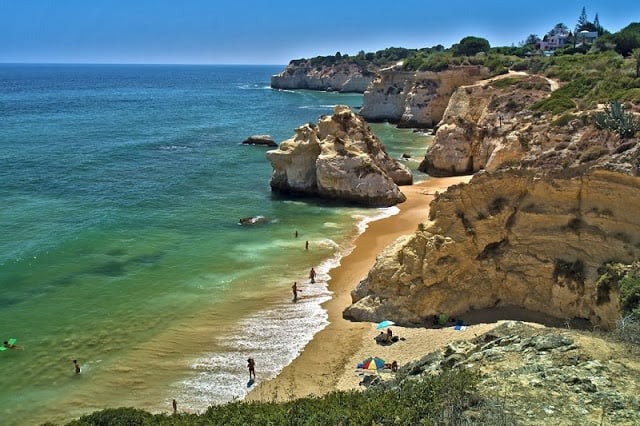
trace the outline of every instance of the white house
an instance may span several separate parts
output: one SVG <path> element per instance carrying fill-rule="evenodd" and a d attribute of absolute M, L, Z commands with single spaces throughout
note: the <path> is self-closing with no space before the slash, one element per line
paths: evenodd
<path fill-rule="evenodd" d="M 588 31 L 584 30 L 577 33 L 577 42 L 579 43 L 588 44 L 592 44 L 598 37 L 598 33 L 595 31 Z"/>
<path fill-rule="evenodd" d="M 551 35 L 546 35 L 543 40 L 539 42 L 539 49 L 545 51 L 552 51 L 565 46 L 568 42 L 569 33 L 558 33 Z"/>

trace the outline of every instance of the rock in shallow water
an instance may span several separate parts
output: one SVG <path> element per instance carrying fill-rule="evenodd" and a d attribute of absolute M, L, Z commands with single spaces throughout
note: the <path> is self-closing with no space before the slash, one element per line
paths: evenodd
<path fill-rule="evenodd" d="M 296 129 L 294 137 L 283 142 L 277 150 L 268 151 L 267 156 L 273 167 L 271 187 L 275 192 L 314 196 L 356 203 L 369 206 L 390 206 L 407 200 L 397 186 L 412 184 L 412 174 L 406 166 L 388 156 L 381 142 L 371 131 L 365 120 L 346 106 L 336 106 L 333 115 L 321 117 L 317 125 L 307 124 Z"/>
<path fill-rule="evenodd" d="M 271 147 L 276 147 L 279 145 L 275 142 L 274 142 L 270 135 L 252 135 L 242 142 L 242 144 L 249 145 L 255 145 Z"/>

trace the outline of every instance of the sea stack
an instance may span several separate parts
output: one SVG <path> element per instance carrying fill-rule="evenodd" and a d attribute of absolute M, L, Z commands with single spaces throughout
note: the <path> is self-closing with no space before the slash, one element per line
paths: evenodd
<path fill-rule="evenodd" d="M 278 149 L 267 152 L 267 157 L 274 168 L 270 184 L 273 191 L 288 194 L 315 196 L 377 207 L 390 206 L 403 202 L 406 198 L 397 186 L 413 184 L 410 170 L 404 165 L 389 157 L 380 141 L 371 131 L 365 120 L 346 106 L 335 106 L 333 115 L 322 116 L 317 124 L 309 123 L 297 128 L 293 137 L 281 143 Z"/>

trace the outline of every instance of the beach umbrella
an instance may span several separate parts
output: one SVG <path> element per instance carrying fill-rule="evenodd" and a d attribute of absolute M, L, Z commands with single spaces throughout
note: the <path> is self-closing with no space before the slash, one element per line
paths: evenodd
<path fill-rule="evenodd" d="M 368 358 L 364 360 L 361 364 L 363 369 L 361 370 L 374 372 L 380 369 L 384 368 L 385 362 L 384 360 L 378 357 L 368 357 Z"/>
<path fill-rule="evenodd" d="M 395 325 L 395 322 L 389 320 L 385 320 L 377 324 L 376 329 L 380 329 L 389 327 L 390 326 Z"/>

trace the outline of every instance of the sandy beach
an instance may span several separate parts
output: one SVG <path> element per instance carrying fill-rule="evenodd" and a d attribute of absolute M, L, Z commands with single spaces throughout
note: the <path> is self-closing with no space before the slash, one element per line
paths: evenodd
<path fill-rule="evenodd" d="M 376 345 L 374 339 L 378 332 L 373 323 L 348 321 L 342 318 L 342 312 L 351 302 L 350 292 L 368 273 L 380 251 L 400 236 L 413 233 L 419 224 L 427 219 L 429 206 L 436 192 L 443 192 L 448 186 L 468 181 L 471 177 L 455 177 L 449 178 L 433 179 L 401 189 L 407 197 L 407 201 L 399 205 L 400 212 L 396 215 L 371 223 L 365 232 L 357 238 L 355 250 L 342 260 L 341 264 L 330 272 L 329 289 L 334 293 L 332 299 L 322 306 L 328 311 L 329 325 L 314 336 L 300 355 L 275 378 L 261 383 L 258 370 L 258 385 L 247 396 L 247 400 L 279 401 L 312 395 L 321 395 L 332 390 L 357 388 L 360 378 L 355 375 L 356 364 L 368 356 L 379 356 L 388 361 L 397 360 L 400 366 L 446 345 L 450 341 L 472 338 L 495 327 L 496 323 L 482 323 L 471 326 L 462 331 L 456 331 L 451 327 L 439 329 L 393 327 L 394 333 L 404 339 L 390 346 Z"/>

